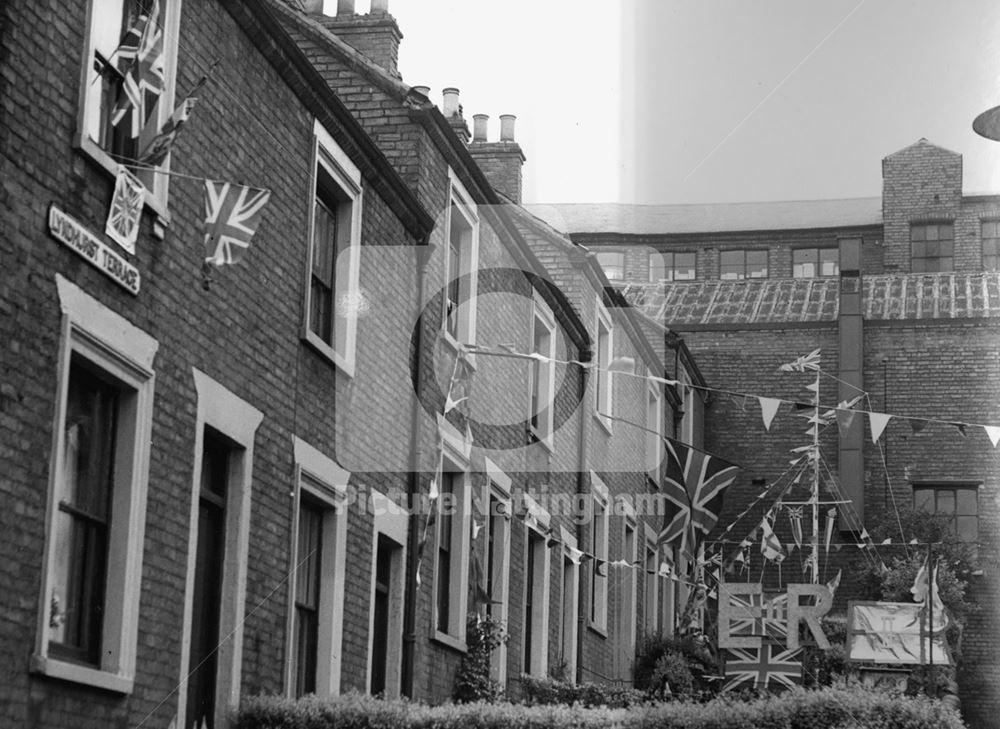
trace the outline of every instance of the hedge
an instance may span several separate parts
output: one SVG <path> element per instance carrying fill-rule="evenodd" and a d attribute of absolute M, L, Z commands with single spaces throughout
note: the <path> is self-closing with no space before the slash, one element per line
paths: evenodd
<path fill-rule="evenodd" d="M 612 727 L 624 729 L 844 729 L 859 727 L 866 729 L 965 729 L 957 711 L 929 699 L 866 691 L 860 688 L 830 688 L 817 691 L 792 691 L 779 696 L 747 701 L 723 698 L 704 703 L 677 702 L 626 709 L 594 708 L 560 705 L 534 706 L 474 703 L 433 706 L 402 700 L 381 700 L 353 693 L 334 699 L 305 698 L 297 701 L 275 697 L 258 697 L 247 700 L 236 715 L 236 729 L 602 729 Z"/>

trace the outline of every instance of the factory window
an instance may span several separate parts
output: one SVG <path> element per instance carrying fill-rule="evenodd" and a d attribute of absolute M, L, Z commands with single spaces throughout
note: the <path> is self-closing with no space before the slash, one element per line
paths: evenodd
<path fill-rule="evenodd" d="M 692 252 L 655 252 L 649 254 L 649 282 L 668 281 L 691 281 L 695 279 L 696 254 Z"/>
<path fill-rule="evenodd" d="M 792 250 L 793 262 L 793 278 L 801 278 L 831 277 L 839 275 L 839 251 L 835 248 L 801 248 Z"/>
<path fill-rule="evenodd" d="M 974 485 L 914 485 L 913 490 L 914 510 L 922 512 L 949 516 L 949 528 L 952 535 L 961 541 L 970 542 L 978 542 L 978 487 Z"/>
<path fill-rule="evenodd" d="M 720 278 L 724 280 L 739 280 L 751 278 L 766 278 L 768 274 L 768 263 L 767 258 L 768 254 L 766 250 L 749 250 L 740 249 L 736 250 L 723 250 L 720 254 Z"/>
<path fill-rule="evenodd" d="M 606 251 L 596 253 L 597 260 L 610 281 L 622 281 L 625 277 L 625 256 L 623 252 Z"/>
<path fill-rule="evenodd" d="M 982 242 L 982 265 L 984 271 L 995 271 L 1000 270 L 1000 221 L 994 220 L 984 220 L 982 223 L 982 230 L 981 234 Z"/>
<path fill-rule="evenodd" d="M 954 254 L 954 238 L 953 223 L 930 223 L 912 224 L 910 229 L 911 245 L 911 272 L 915 273 L 934 272 L 947 272 L 953 270 Z"/>

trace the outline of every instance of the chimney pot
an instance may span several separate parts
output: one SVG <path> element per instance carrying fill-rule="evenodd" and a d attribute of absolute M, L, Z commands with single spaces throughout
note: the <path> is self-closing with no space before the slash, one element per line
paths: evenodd
<path fill-rule="evenodd" d="M 374 14 L 388 14 L 388 0 L 371 0 L 371 5 L 370 12 Z"/>
<path fill-rule="evenodd" d="M 489 115 L 485 114 L 475 114 L 473 117 L 473 142 L 476 143 L 486 142 L 488 134 L 488 125 Z"/>
<path fill-rule="evenodd" d="M 425 86 L 421 85 L 419 86 L 413 86 L 412 90 L 426 97 L 429 97 L 430 86 Z"/>
<path fill-rule="evenodd" d="M 516 116 L 511 114 L 500 115 L 501 126 L 500 133 L 500 141 L 505 142 L 514 142 L 515 138 L 514 131 Z"/>
<path fill-rule="evenodd" d="M 459 89 L 453 87 L 443 88 L 443 97 L 442 112 L 446 119 L 459 114 Z"/>
<path fill-rule="evenodd" d="M 355 5 L 354 0 L 337 0 L 337 15 L 354 15 Z"/>

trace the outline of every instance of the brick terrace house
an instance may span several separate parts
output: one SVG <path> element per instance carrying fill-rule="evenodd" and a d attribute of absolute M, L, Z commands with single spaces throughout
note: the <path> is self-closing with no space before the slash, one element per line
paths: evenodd
<path fill-rule="evenodd" d="M 922 140 L 883 159 L 882 198 L 741 204 L 643 206 L 571 204 L 533 210 L 594 253 L 630 302 L 684 339 L 712 387 L 751 397 L 713 393 L 705 430 L 706 449 L 725 455 L 749 469 L 732 488 L 721 523 L 726 524 L 750 504 L 759 490 L 752 477 L 775 484 L 788 467 L 790 449 L 805 444 L 804 424 L 786 403 L 767 432 L 755 396 L 804 401 L 811 376 L 777 372 L 778 366 L 821 347 L 824 372 L 819 401 L 832 405 L 866 391 L 858 409 L 901 416 L 891 419 L 877 446 L 859 417 L 842 438 L 835 427 L 824 432 L 820 448 L 847 501 L 838 520 L 844 542 L 856 541 L 859 528 L 893 517 L 893 505 L 953 514 L 958 537 L 978 543 L 981 573 L 972 578 L 970 598 L 982 608 L 970 620 L 963 643 L 964 665 L 960 678 L 962 709 L 973 726 L 990 727 L 1000 706 L 1000 663 L 996 658 L 1000 589 L 1000 464 L 984 428 L 958 428 L 948 423 L 997 424 L 1000 420 L 1000 274 L 998 270 L 999 196 L 962 194 L 962 157 Z M 844 549 L 833 556 L 828 576 L 849 562 Z M 847 577 L 837 595 L 840 609 L 853 593 Z M 900 551 L 898 546 L 879 548 L 885 559 Z"/>
<path fill-rule="evenodd" d="M 470 139 L 453 89 L 440 109 L 400 79 L 394 63 L 400 34 L 382 2 L 368 15 L 321 16 L 302 3 L 162 0 L 165 87 L 150 102 L 149 123 L 161 122 L 205 75 L 195 110 L 164 164 L 134 169 L 147 188 L 134 254 L 103 235 L 118 163 L 135 161 L 136 142 L 108 120 L 123 81 L 114 53 L 141 6 L 131 0 L 98 0 L 58 9 L 15 0 L 0 15 L 0 157 L 3 163 L 0 430 L 5 473 L 3 626 L 5 726 L 142 726 L 221 726 L 242 696 L 262 692 L 335 694 L 349 689 L 439 701 L 449 697 L 465 645 L 467 614 L 486 609 L 505 622 L 511 637 L 493 672 L 514 692 L 522 675 L 629 682 L 635 645 L 644 632 L 669 629 L 684 592 L 656 573 L 668 556 L 654 542 L 662 518 L 634 507 L 658 489 L 662 432 L 700 443 L 704 419 L 699 395 L 646 381 L 647 373 L 705 385 L 683 341 L 666 350 L 658 326 L 624 304 L 591 256 L 519 207 L 521 155 L 508 118 L 502 142 Z M 272 192 L 244 261 L 203 274 L 206 178 L 265 188 Z M 428 527 L 428 507 L 448 500 L 456 510 Z M 487 609 L 478 604 L 474 580 L 492 597 Z"/>

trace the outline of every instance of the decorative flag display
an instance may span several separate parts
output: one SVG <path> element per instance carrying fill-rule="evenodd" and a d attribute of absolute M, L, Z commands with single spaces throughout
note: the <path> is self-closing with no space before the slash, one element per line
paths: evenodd
<path fill-rule="evenodd" d="M 773 531 L 769 520 L 766 516 L 761 524 L 762 532 L 761 553 L 766 560 L 778 563 L 782 562 L 785 557 L 785 553 L 780 541 Z"/>
<path fill-rule="evenodd" d="M 112 110 L 111 121 L 116 127 L 127 115 L 130 119 L 129 133 L 132 138 L 138 137 L 146 120 L 146 92 L 158 97 L 164 90 L 164 61 L 163 34 L 159 19 L 159 0 L 154 0 L 148 16 L 141 15 L 127 33 L 118 51 L 120 60 L 119 67 L 123 74 L 123 93 Z"/>
<path fill-rule="evenodd" d="M 951 659 L 944 633 L 936 624 L 932 640 L 927 628 L 927 619 L 921 615 L 923 604 L 884 602 L 864 602 L 850 601 L 848 612 L 848 648 L 850 660 L 905 665 L 922 664 L 951 665 Z"/>
<path fill-rule="evenodd" d="M 772 690 L 781 690 L 802 686 L 802 675 L 801 648 L 789 649 L 783 644 L 766 642 L 758 648 L 738 649 L 731 648 L 725 649 L 725 672 L 726 682 L 722 691 L 728 691 L 739 688 L 748 688 Z"/>
<path fill-rule="evenodd" d="M 106 234 L 130 254 L 134 254 L 146 189 L 140 180 L 124 166 L 119 166 L 111 204 L 105 230 Z"/>
<path fill-rule="evenodd" d="M 244 255 L 258 226 L 264 205 L 268 202 L 271 191 L 206 180 L 205 202 L 207 231 L 205 238 L 206 262 L 218 266 L 237 263 Z"/>
<path fill-rule="evenodd" d="M 871 430 L 872 443 L 877 443 L 891 417 L 891 415 L 880 413 L 868 412 Z"/>
<path fill-rule="evenodd" d="M 761 408 L 764 426 L 766 431 L 769 431 L 772 422 L 782 401 L 778 399 L 763 397 L 758 397 Z"/>
<path fill-rule="evenodd" d="M 767 598 L 760 593 L 745 594 L 734 591 L 724 591 L 723 595 L 729 594 L 730 606 L 729 615 L 732 616 L 729 625 L 729 636 L 757 636 L 769 638 L 782 644 L 786 642 L 788 628 L 787 595 L 783 594 Z"/>
<path fill-rule="evenodd" d="M 797 547 L 801 548 L 803 540 L 802 533 L 802 520 L 803 516 L 801 507 L 787 507 L 793 538 Z"/>
<path fill-rule="evenodd" d="M 722 503 L 723 492 L 734 480 L 739 467 L 733 464 L 670 438 L 664 438 L 668 462 L 663 485 L 665 495 L 674 507 L 674 514 L 666 513 L 664 527 L 659 536 L 658 543 L 671 543 L 680 538 L 684 540 L 691 538 L 693 542 L 697 531 L 708 534 L 717 522 Z M 693 549 L 693 543 L 689 547 Z"/>
<path fill-rule="evenodd" d="M 1000 443 L 1000 427 L 994 426 L 983 426 L 994 448 Z"/>
<path fill-rule="evenodd" d="M 821 353 L 821 349 L 817 349 L 808 354 L 798 358 L 790 363 L 779 365 L 779 371 L 788 372 L 794 372 L 817 371 L 820 369 Z"/>
<path fill-rule="evenodd" d="M 153 134 L 148 131 L 155 121 L 155 117 L 144 128 L 140 140 L 141 151 L 138 158 L 140 164 L 158 166 L 163 163 L 173 144 L 177 135 L 189 118 L 197 101 L 197 98 L 187 97 L 177 107 L 161 128 Z M 152 137 L 147 140 L 142 139 L 148 135 Z"/>

